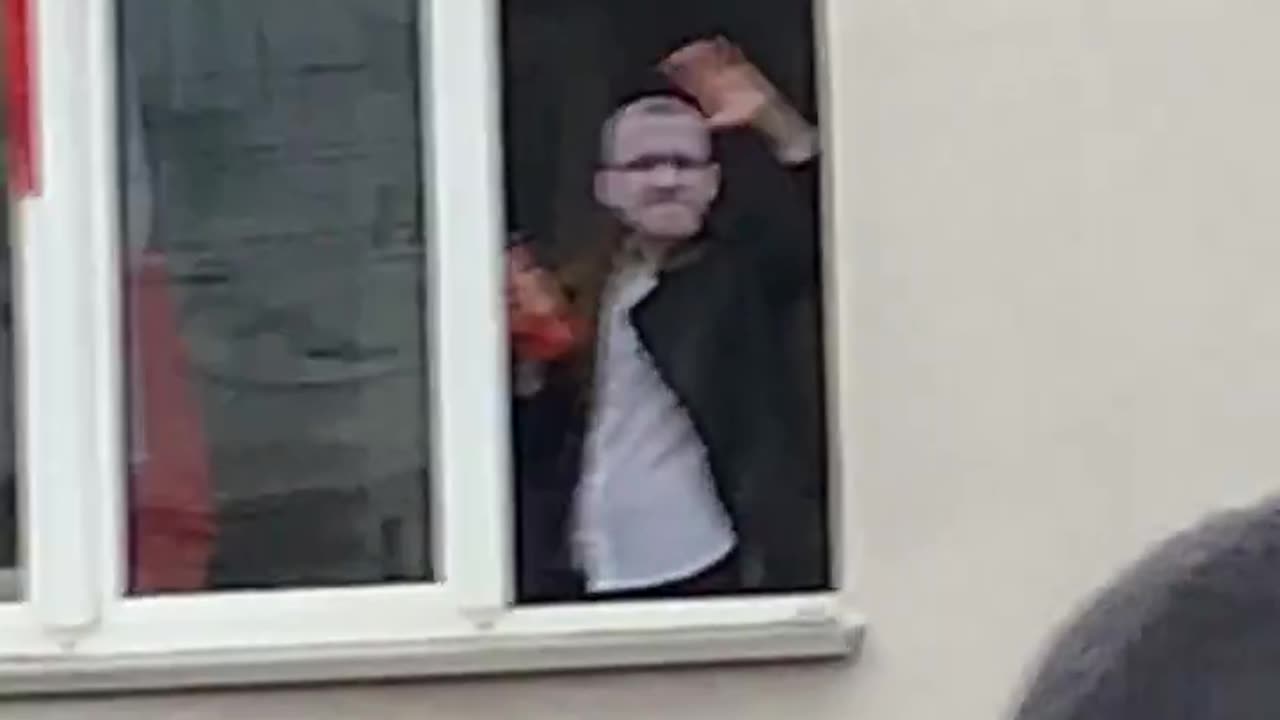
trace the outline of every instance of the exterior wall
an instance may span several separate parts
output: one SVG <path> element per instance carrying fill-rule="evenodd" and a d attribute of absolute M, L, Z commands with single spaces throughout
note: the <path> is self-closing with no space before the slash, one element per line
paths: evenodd
<path fill-rule="evenodd" d="M 1271 76 L 1280 56 L 1272 37 L 1280 5 L 1252 0 L 1103 0 L 939 3 L 830 0 L 836 152 L 843 328 L 856 493 L 848 507 L 860 529 L 850 544 L 861 566 L 856 599 L 872 621 L 864 656 L 854 665 L 736 669 L 136 698 L 23 702 L 0 707 L 5 719 L 274 718 L 433 718 L 437 720 L 693 717 L 753 720 L 778 717 L 986 720 L 1008 707 L 1024 669 L 1053 625 L 1087 591 L 1155 538 L 1212 508 L 1258 497 L 1280 472 L 1280 450 L 1271 427 L 1280 409 L 1280 290 L 1272 271 L 1280 262 L 1280 205 L 1272 197 L 1280 182 L 1280 99 Z"/>

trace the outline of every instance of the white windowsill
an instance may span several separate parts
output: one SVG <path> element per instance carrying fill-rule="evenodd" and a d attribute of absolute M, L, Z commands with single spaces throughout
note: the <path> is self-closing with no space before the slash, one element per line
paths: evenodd
<path fill-rule="evenodd" d="M 509 616 L 517 627 L 516 631 L 399 644 L 339 645 L 234 651 L 42 658 L 0 660 L 0 696 L 89 693 L 352 682 L 568 671 L 853 658 L 860 648 L 865 624 L 859 615 L 800 617 L 786 621 L 703 624 L 664 628 L 604 631 L 585 625 L 579 631 L 557 626 L 580 624 L 570 619 L 585 609 L 516 609 Z"/>

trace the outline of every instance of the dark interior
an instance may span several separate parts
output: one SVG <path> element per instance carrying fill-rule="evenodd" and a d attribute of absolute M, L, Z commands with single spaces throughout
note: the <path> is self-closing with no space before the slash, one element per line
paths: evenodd
<path fill-rule="evenodd" d="M 626 92 L 628 79 L 692 39 L 721 33 L 739 45 L 807 117 L 815 117 L 813 0 L 509 0 L 503 3 L 504 94 L 509 225 L 541 240 L 554 255 L 573 254 L 572 244 L 595 231 L 590 184 L 595 162 L 597 132 L 617 95 Z"/>

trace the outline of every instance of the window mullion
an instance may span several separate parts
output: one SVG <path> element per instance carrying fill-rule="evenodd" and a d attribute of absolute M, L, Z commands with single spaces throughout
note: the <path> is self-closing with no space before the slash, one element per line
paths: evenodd
<path fill-rule="evenodd" d="M 102 67 L 105 0 L 58 0 L 40 0 L 33 9 L 34 64 L 39 111 L 36 120 L 41 195 L 22 204 L 23 237 L 17 248 L 19 298 L 22 453 L 26 483 L 24 500 L 29 597 L 39 621 L 52 633 L 72 637 L 91 629 L 100 616 L 100 582 L 115 569 L 103 566 L 101 520 L 109 507 L 100 491 L 111 475 L 107 449 L 111 411 L 102 360 L 112 356 L 114 310 L 105 288 L 113 283 L 110 254 L 111 212 L 102 195 L 109 185 L 110 119 L 102 104 L 111 87 L 109 66 Z"/>
<path fill-rule="evenodd" d="M 88 149 L 88 201 L 92 222 L 85 248 L 85 279 L 90 291 L 91 359 L 86 370 L 92 381 L 94 402 L 90 443 L 93 467 L 87 496 L 93 498 L 91 523 L 96 559 L 96 592 L 108 603 L 121 597 L 127 582 L 126 470 L 124 425 L 127 411 L 124 399 L 125 370 L 122 273 L 119 254 L 121 229 L 118 106 L 119 86 L 116 39 L 116 0 L 82 0 L 89 23 L 86 61 L 83 72 L 89 78 L 86 102 Z"/>
<path fill-rule="evenodd" d="M 444 580 L 468 614 L 483 620 L 504 607 L 511 575 L 509 456 L 505 324 L 500 283 L 503 228 L 497 82 L 497 9 L 491 0 L 459 2 L 423 0 L 423 59 L 429 80 L 423 94 L 427 108 L 427 177 L 433 178 L 428 194 L 432 250 L 429 257 L 433 304 L 429 332 L 435 359 L 433 385 L 436 469 L 442 501 L 439 515 L 444 553 Z"/>

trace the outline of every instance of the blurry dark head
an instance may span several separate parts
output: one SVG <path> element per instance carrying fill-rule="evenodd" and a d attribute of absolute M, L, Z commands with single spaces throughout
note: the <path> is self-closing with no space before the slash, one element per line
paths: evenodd
<path fill-rule="evenodd" d="M 1016 720 L 1259 720 L 1280 717 L 1280 556 L 1280 499 L 1273 499 L 1250 509 L 1217 515 L 1164 542 L 1102 590 L 1061 631 L 1035 673 L 1016 715 Z"/>

